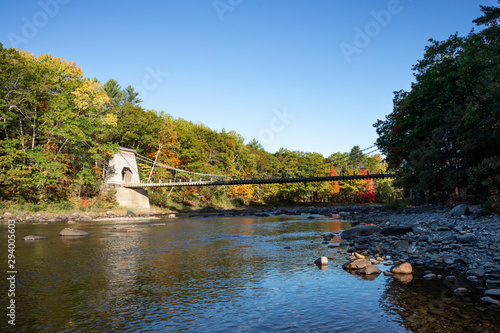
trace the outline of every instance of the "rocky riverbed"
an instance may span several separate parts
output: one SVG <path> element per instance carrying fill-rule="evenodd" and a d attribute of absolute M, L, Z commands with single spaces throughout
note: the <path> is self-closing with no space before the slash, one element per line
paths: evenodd
<path fill-rule="evenodd" d="M 365 280 L 386 279 L 387 287 L 387 308 L 400 313 L 405 322 L 405 326 L 413 331 L 432 332 L 498 332 L 500 326 L 497 314 L 500 314 L 500 216 L 487 214 L 478 207 L 462 206 L 452 210 L 443 206 L 429 206 L 413 207 L 395 210 L 388 210 L 380 206 L 329 206 L 331 207 L 256 208 L 229 210 L 218 210 L 210 209 L 173 215 L 131 214 L 102 213 L 93 215 L 78 213 L 56 216 L 17 214 L 5 214 L 0 217 L 0 222 L 14 219 L 18 222 L 45 224 L 56 222 L 68 223 L 104 219 L 109 220 L 167 218 L 199 218 L 219 216 L 234 217 L 242 216 L 255 217 L 289 216 L 298 215 L 312 219 L 323 219 L 323 216 L 350 222 L 352 227 L 340 233 L 318 234 L 318 241 L 325 245 L 324 256 L 334 255 L 334 259 L 362 260 L 367 264 L 362 268 L 357 264 L 343 266 L 347 272 Z M 411 274 L 404 274 L 393 269 L 401 264 L 410 269 Z M 130 232 L 134 230 L 110 228 L 111 232 Z M 464 331 L 463 327 L 471 328 Z M 317 265 L 325 264 L 320 261 Z"/>

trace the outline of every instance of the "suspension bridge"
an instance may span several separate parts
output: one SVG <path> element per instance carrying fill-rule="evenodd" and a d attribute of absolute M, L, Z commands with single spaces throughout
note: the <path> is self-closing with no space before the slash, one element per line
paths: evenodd
<path fill-rule="evenodd" d="M 355 167 L 362 157 L 370 156 L 379 150 L 374 146 L 360 150 L 357 154 L 351 154 L 319 164 L 293 170 L 286 170 L 274 173 L 250 175 L 228 175 L 206 174 L 184 170 L 169 166 L 141 155 L 132 150 L 124 148 L 116 155 L 117 160 L 121 159 L 126 162 L 121 169 L 121 185 L 125 188 L 167 187 L 206 186 L 261 184 L 304 183 L 311 182 L 334 181 L 346 181 L 350 180 L 392 178 L 397 175 L 390 173 L 373 173 L 361 172 L 362 167 L 358 166 L 358 174 L 341 175 L 330 175 L 331 169 L 340 170 L 342 164 L 349 163 Z M 136 160 L 132 161 L 131 153 Z"/>

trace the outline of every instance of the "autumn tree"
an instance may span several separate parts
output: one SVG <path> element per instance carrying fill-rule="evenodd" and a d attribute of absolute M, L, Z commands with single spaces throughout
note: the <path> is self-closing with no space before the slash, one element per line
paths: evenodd
<path fill-rule="evenodd" d="M 102 142 L 104 132 L 116 124 L 106 111 L 108 96 L 97 81 L 84 78 L 82 70 L 74 63 L 47 55 L 35 56 L 27 52 L 3 48 L 0 43 L 0 105 L 1 116 L 0 155 L 1 181 L 4 196 L 8 194 L 33 200 L 58 199 L 66 197 L 71 188 L 79 193 L 94 192 L 98 189 L 103 163 L 112 150 L 114 145 Z"/>

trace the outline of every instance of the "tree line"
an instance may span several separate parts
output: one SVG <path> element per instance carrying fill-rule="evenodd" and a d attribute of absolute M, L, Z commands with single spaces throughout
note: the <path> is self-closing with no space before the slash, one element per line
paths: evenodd
<path fill-rule="evenodd" d="M 102 85 L 97 79 L 84 78 L 82 69 L 75 63 L 48 55 L 36 56 L 28 52 L 11 48 L 4 48 L 0 43 L 0 194 L 2 201 L 42 202 L 66 202 L 82 205 L 90 200 L 98 201 L 113 200 L 104 194 L 102 186 L 108 162 L 119 146 L 135 149 L 139 153 L 168 165 L 193 172 L 238 176 L 290 172 L 334 161 L 341 161 L 334 167 L 324 169 L 324 175 L 353 174 L 357 170 L 374 173 L 386 171 L 387 166 L 379 155 L 363 156 L 356 145 L 351 151 L 324 157 L 320 154 L 282 149 L 273 154 L 266 151 L 255 139 L 246 144 L 244 138 L 234 131 L 215 131 L 201 124 L 174 117 L 162 111 L 146 110 L 140 105 L 142 101 L 131 85 L 123 89 L 116 80 L 110 79 Z M 399 195 L 389 180 L 364 181 L 226 186 L 217 187 L 159 188 L 149 189 L 152 203 L 162 207 L 205 206 L 228 207 L 232 205 L 262 204 L 292 202 L 357 202 L 390 201 Z M 349 156 L 359 156 L 355 163 L 350 160 Z"/>

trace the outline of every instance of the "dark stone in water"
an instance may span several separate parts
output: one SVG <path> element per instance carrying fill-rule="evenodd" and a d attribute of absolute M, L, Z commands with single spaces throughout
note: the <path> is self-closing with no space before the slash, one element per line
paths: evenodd
<path fill-rule="evenodd" d="M 125 214 L 129 217 L 136 217 L 136 215 L 133 211 L 129 210 L 127 210 L 127 214 Z"/>
<path fill-rule="evenodd" d="M 400 235 L 405 234 L 412 231 L 414 227 L 410 226 L 389 226 L 382 229 L 381 234 L 385 236 Z"/>
<path fill-rule="evenodd" d="M 469 276 L 475 276 L 480 278 L 484 277 L 486 273 L 484 269 L 482 268 L 478 268 L 476 269 L 472 269 L 467 271 L 466 274 Z"/>
<path fill-rule="evenodd" d="M 360 227 L 355 227 L 350 229 L 344 230 L 341 234 L 341 238 L 344 239 L 351 239 L 358 236 L 368 236 L 380 230 L 380 228 L 376 226 L 358 226 Z"/>

